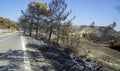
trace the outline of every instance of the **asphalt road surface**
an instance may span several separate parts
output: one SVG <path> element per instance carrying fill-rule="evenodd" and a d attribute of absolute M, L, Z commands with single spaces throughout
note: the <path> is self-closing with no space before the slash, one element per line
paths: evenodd
<path fill-rule="evenodd" d="M 0 37 L 0 53 L 4 53 L 10 50 L 21 50 L 25 51 L 24 54 L 23 59 L 24 57 L 24 62 L 23 60 L 24 64 L 24 71 L 33 71 L 31 69 L 30 60 L 29 62 L 29 57 L 25 57 L 28 55 L 26 51 L 25 42 L 25 40 L 23 36 L 23 32 L 19 31 L 20 32 L 16 32 L 9 34 L 1 36 Z M 2 62 L 4 65 L 6 63 L 7 65 L 7 63 L 10 64 L 11 63 L 10 60 L 9 61 L 5 62 L 7 61 L 0 61 L 0 66 Z M 9 62 L 10 63 L 8 63 L 8 62 Z M 21 63 L 22 63 L 22 62 L 21 61 Z M 0 69 L 0 71 L 1 71 L 1 70 Z"/>
<path fill-rule="evenodd" d="M 22 34 L 22 32 L 15 32 L 8 35 L 2 36 L 0 36 L 0 53 L 7 52 L 9 50 L 24 50 L 24 42 Z"/>

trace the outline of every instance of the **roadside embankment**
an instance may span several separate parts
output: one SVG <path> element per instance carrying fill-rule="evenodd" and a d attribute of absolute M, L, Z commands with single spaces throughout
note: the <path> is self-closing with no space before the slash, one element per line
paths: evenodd
<path fill-rule="evenodd" d="M 0 29 L 0 38 L 2 36 L 9 35 L 14 32 L 17 32 L 15 30 L 11 29 Z"/>

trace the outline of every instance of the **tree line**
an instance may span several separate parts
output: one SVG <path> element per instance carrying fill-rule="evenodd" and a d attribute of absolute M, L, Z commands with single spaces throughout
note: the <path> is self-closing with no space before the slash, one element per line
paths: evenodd
<path fill-rule="evenodd" d="M 32 36 L 32 31 L 36 32 L 35 33 L 35 37 L 37 38 L 39 34 L 40 31 L 45 30 L 43 31 L 49 35 L 48 41 L 52 40 L 51 39 L 51 35 L 54 33 L 57 36 L 56 43 L 60 42 L 59 41 L 60 35 L 63 33 L 69 32 L 64 30 L 67 29 L 67 31 L 72 24 L 72 20 L 76 17 L 71 18 L 73 19 L 67 20 L 68 17 L 71 13 L 71 11 L 68 11 L 67 13 L 67 2 L 66 4 L 65 0 L 52 0 L 49 4 L 36 1 L 31 2 L 28 4 L 28 8 L 27 9 L 23 11 L 22 9 L 21 11 L 22 15 L 21 16 L 19 19 L 19 23 L 20 23 L 22 28 L 24 31 L 24 33 L 29 32 L 29 35 Z"/>

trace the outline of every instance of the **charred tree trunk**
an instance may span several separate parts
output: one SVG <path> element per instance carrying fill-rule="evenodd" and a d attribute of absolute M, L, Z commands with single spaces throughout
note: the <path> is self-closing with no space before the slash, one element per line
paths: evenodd
<path fill-rule="evenodd" d="M 32 33 L 31 34 L 32 30 L 32 27 L 30 25 L 30 29 L 29 33 L 30 37 Z"/>
<path fill-rule="evenodd" d="M 39 37 L 38 36 L 38 27 L 36 27 L 36 33 L 35 38 Z"/>
<path fill-rule="evenodd" d="M 60 34 L 60 23 L 59 21 L 58 28 L 57 38 L 57 42 L 56 42 L 58 45 Z"/>
<path fill-rule="evenodd" d="M 38 36 L 38 23 L 36 23 L 36 33 L 35 38 L 39 37 Z"/>
<path fill-rule="evenodd" d="M 52 23 L 51 21 L 50 30 L 48 42 L 49 41 L 51 40 L 51 37 L 53 29 Z"/>
<path fill-rule="evenodd" d="M 36 33 L 35 38 L 39 37 L 38 36 L 39 26 L 39 16 L 41 15 L 38 14 L 36 19 L 37 21 L 36 26 L 35 30 L 36 28 Z"/>
<path fill-rule="evenodd" d="M 25 28 L 23 31 L 24 35 L 25 33 Z"/>
<path fill-rule="evenodd" d="M 32 23 L 30 23 L 29 34 L 31 38 L 32 35 Z"/>

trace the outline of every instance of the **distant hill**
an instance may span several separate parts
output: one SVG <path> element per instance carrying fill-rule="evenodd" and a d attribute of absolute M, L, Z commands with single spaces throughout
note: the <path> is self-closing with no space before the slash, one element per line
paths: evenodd
<path fill-rule="evenodd" d="M 11 20 L 6 18 L 0 17 L 0 29 L 11 29 L 18 30 L 18 27 L 15 22 Z"/>
<path fill-rule="evenodd" d="M 91 26 L 81 26 L 78 28 L 79 27 L 75 27 L 77 28 L 75 33 L 78 34 L 79 34 L 80 37 L 83 37 L 88 39 L 88 40 L 98 43 L 96 42 L 100 43 L 103 42 L 101 43 L 106 43 L 111 40 L 109 39 L 114 36 L 115 37 L 119 37 L 119 33 L 113 29 L 105 26 L 93 26 L 95 27 Z"/>

